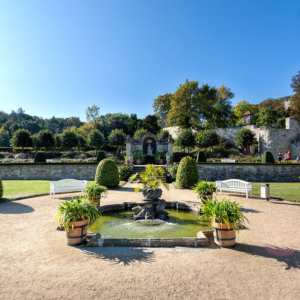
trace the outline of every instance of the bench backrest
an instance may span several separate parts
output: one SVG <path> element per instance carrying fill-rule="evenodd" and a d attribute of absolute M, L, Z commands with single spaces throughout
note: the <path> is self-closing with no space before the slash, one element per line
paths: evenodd
<path fill-rule="evenodd" d="M 87 181 L 71 179 L 66 179 L 58 181 L 49 183 L 55 187 L 61 187 L 59 188 L 68 187 L 86 187 L 87 185 Z"/>
<path fill-rule="evenodd" d="M 221 159 L 221 162 L 237 162 L 235 160 L 231 159 Z"/>
<path fill-rule="evenodd" d="M 242 180 L 234 179 L 229 179 L 231 180 L 219 181 L 217 185 L 218 186 L 219 186 L 227 188 L 246 188 L 246 186 L 252 186 L 252 184 L 251 182 L 247 182 Z"/>

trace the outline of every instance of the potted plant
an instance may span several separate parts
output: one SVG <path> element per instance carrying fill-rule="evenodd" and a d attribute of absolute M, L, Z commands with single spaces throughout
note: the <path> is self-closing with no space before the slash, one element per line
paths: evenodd
<path fill-rule="evenodd" d="M 138 173 L 132 176 L 129 181 L 133 183 L 137 183 L 139 185 L 135 188 L 135 192 L 139 192 L 140 189 L 144 190 L 143 191 L 144 200 L 157 200 L 162 195 L 162 191 L 159 186 L 163 185 L 169 191 L 169 187 L 167 183 L 165 183 L 160 179 L 158 179 L 159 174 L 162 178 L 163 177 L 164 171 L 161 167 L 156 167 L 155 165 L 151 164 L 146 166 L 146 168 L 144 172 L 140 173 L 140 183 L 139 181 L 135 181 L 133 180 L 137 177 Z"/>
<path fill-rule="evenodd" d="M 85 194 L 91 203 L 96 203 L 98 207 L 99 205 L 100 207 L 101 196 L 102 194 L 106 195 L 107 193 L 107 188 L 96 183 L 95 183 L 86 187 L 84 191 L 85 193 Z"/>
<path fill-rule="evenodd" d="M 59 203 L 58 211 L 53 218 L 53 220 L 58 219 L 58 225 L 65 228 L 66 234 L 67 245 L 71 245 L 73 246 L 82 244 L 86 241 L 87 229 L 88 223 L 91 223 L 97 219 L 100 215 L 95 203 L 91 203 L 84 197 L 77 197 L 79 198 L 74 198 L 70 201 L 64 201 Z"/>
<path fill-rule="evenodd" d="M 126 166 L 128 163 L 129 165 L 130 159 L 130 157 L 129 156 L 125 156 L 125 160 L 124 158 Z"/>
<path fill-rule="evenodd" d="M 159 164 L 162 165 L 164 164 L 166 157 L 166 152 L 164 151 L 157 151 L 159 154 Z"/>
<path fill-rule="evenodd" d="M 203 207 L 200 208 L 203 213 L 205 218 L 211 218 L 212 222 L 213 231 L 215 244 L 222 247 L 232 247 L 236 244 L 235 240 L 236 236 L 236 229 L 239 233 L 239 228 L 245 226 L 246 221 L 249 223 L 248 219 L 243 214 L 241 205 L 224 197 L 219 201 L 215 198 L 210 201 L 206 202 Z"/>
<path fill-rule="evenodd" d="M 120 179 L 124 181 L 127 181 L 131 174 L 131 168 L 128 166 L 121 166 L 120 165 L 119 170 Z"/>
<path fill-rule="evenodd" d="M 137 151 L 136 149 L 133 153 L 133 156 L 135 160 L 137 165 L 140 165 L 141 163 L 141 158 L 142 160 L 145 156 L 145 155 L 142 150 L 137 149 Z"/>
<path fill-rule="evenodd" d="M 206 200 L 211 200 L 213 196 L 213 193 L 216 192 L 216 188 L 217 189 L 214 183 L 205 181 L 199 181 L 193 188 L 193 190 L 198 194 L 198 198 L 202 201 L 201 202 L 205 204 L 208 201 Z"/>

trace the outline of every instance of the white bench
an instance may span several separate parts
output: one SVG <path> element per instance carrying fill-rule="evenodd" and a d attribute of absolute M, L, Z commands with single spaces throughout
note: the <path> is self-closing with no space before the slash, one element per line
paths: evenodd
<path fill-rule="evenodd" d="M 221 159 L 221 162 L 237 162 L 235 160 L 231 159 Z"/>
<path fill-rule="evenodd" d="M 53 200 L 55 197 L 55 192 L 59 192 L 78 191 L 83 191 L 87 186 L 87 181 L 83 180 L 68 179 L 64 179 L 59 181 L 53 182 L 50 183 L 50 198 L 52 193 L 53 197 Z"/>
<path fill-rule="evenodd" d="M 222 191 L 233 191 L 246 193 L 246 198 L 248 198 L 249 191 L 252 198 L 252 183 L 241 180 L 235 179 L 231 179 L 227 180 L 221 181 L 216 181 L 217 192 L 219 190 L 221 195 Z"/>

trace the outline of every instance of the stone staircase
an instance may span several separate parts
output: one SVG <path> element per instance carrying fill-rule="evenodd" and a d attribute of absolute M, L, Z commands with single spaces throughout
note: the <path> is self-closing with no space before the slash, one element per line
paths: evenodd
<path fill-rule="evenodd" d="M 138 173 L 138 174 L 135 180 L 140 180 L 140 173 L 144 172 L 146 167 L 145 165 L 134 165 L 133 170 L 132 168 L 132 173 L 133 175 L 137 173 Z M 166 170 L 166 166 L 162 165 L 158 165 L 157 167 L 160 167 L 164 169 L 164 173 L 162 177 L 159 174 L 158 179 L 159 179 L 163 180 L 162 181 L 162 182 L 166 182 L 166 174 L 167 176 Z"/>

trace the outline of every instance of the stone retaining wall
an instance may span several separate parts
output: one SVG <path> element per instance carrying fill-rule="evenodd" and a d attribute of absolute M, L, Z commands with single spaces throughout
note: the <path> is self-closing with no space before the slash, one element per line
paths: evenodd
<path fill-rule="evenodd" d="M 214 181 L 219 180 L 234 179 L 238 179 L 247 181 L 252 182 L 299 182 L 300 170 L 300 165 L 278 164 L 271 165 L 269 164 L 263 165 L 265 164 L 237 164 L 233 163 L 223 164 L 198 164 L 199 179 L 203 180 Z"/>
<path fill-rule="evenodd" d="M 4 180 L 51 180 L 55 181 L 68 178 L 72 179 L 94 181 L 96 169 L 98 165 L 96 164 L 61 164 L 63 165 L 55 164 L 41 164 L 37 165 L 31 164 L 11 164 L 13 165 L 5 164 L 0 164 L 0 177 Z"/>

